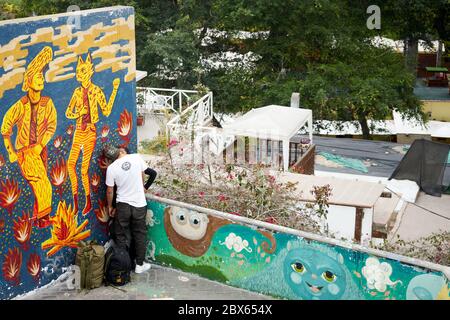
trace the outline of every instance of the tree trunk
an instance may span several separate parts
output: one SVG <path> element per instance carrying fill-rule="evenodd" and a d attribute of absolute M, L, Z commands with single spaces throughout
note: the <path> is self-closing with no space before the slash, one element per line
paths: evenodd
<path fill-rule="evenodd" d="M 404 51 L 405 57 L 405 61 L 407 69 L 417 77 L 417 73 L 418 53 L 418 40 L 416 39 L 409 38 L 405 40 L 405 47 Z"/>
<path fill-rule="evenodd" d="M 360 115 L 358 121 L 361 126 L 363 137 L 363 139 L 370 140 L 372 140 L 372 135 L 371 137 L 370 129 L 368 125 L 366 117 L 364 115 Z"/>
<path fill-rule="evenodd" d="M 441 67 L 442 65 L 442 60 L 443 48 L 443 44 L 441 40 L 439 40 L 438 43 L 438 48 L 436 56 L 436 67 Z"/>

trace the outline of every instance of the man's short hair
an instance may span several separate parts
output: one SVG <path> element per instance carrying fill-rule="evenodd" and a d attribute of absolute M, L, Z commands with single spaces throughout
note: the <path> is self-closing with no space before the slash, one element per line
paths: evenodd
<path fill-rule="evenodd" d="M 121 147 L 120 145 L 116 147 L 119 149 L 123 149 L 128 155 L 130 153 L 128 147 L 122 146 Z"/>
<path fill-rule="evenodd" d="M 118 158 L 119 154 L 119 149 L 111 145 L 107 144 L 103 146 L 103 154 L 105 157 L 111 161 L 114 161 Z"/>

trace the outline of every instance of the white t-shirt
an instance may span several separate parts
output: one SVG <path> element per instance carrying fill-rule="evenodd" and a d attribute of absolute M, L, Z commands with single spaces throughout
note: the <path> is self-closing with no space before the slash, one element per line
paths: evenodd
<path fill-rule="evenodd" d="M 110 187 L 117 185 L 117 196 L 116 201 L 119 202 L 126 203 L 135 207 L 143 207 L 147 205 L 142 178 L 142 172 L 146 170 L 148 166 L 138 154 L 128 154 L 114 161 L 107 169 L 106 178 L 106 185 Z"/>

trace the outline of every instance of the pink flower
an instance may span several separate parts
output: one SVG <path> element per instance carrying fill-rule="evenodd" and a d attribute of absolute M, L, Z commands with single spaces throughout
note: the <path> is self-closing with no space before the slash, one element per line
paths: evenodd
<path fill-rule="evenodd" d="M 221 194 L 218 196 L 218 200 L 221 201 L 226 201 L 227 199 L 227 197 L 225 195 Z"/>
<path fill-rule="evenodd" d="M 265 222 L 266 222 L 273 224 L 278 224 L 278 221 L 273 217 L 270 217 L 266 218 Z"/>
<path fill-rule="evenodd" d="M 203 198 L 205 194 L 204 192 L 199 192 L 198 196 L 199 194 L 199 197 Z"/>
<path fill-rule="evenodd" d="M 231 173 L 229 173 L 227 177 L 228 179 L 233 180 L 234 179 L 234 175 Z"/>
<path fill-rule="evenodd" d="M 178 141 L 175 139 L 171 139 L 168 144 L 167 147 L 170 148 L 178 144 Z"/>

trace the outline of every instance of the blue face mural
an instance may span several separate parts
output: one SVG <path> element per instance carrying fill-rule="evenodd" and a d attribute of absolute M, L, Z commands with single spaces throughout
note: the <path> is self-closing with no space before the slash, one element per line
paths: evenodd
<path fill-rule="evenodd" d="M 423 275 L 419 275 L 412 279 L 408 286 L 406 295 L 408 300 L 428 300 L 443 299 L 448 298 L 449 291 L 445 280 L 441 277 L 431 274 L 425 274 Z"/>
<path fill-rule="evenodd" d="M 346 287 L 346 277 L 345 272 L 342 266 L 343 258 L 339 256 L 342 260 L 339 262 L 320 252 L 306 249 L 293 249 L 288 254 L 284 261 L 284 274 L 285 280 L 298 297 L 303 299 L 320 300 L 330 300 L 339 299 L 344 294 Z"/>

